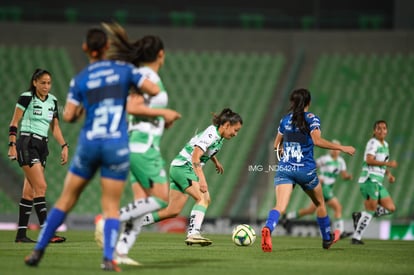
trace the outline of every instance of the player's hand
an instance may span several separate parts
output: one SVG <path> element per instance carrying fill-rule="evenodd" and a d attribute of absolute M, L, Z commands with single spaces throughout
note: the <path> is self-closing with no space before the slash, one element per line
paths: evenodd
<path fill-rule="evenodd" d="M 342 150 L 341 151 L 350 155 L 353 156 L 356 150 L 353 146 L 342 146 Z"/>
<path fill-rule="evenodd" d="M 176 120 L 180 119 L 181 118 L 181 114 L 178 112 L 174 110 L 168 109 L 166 109 L 164 115 L 163 115 L 166 124 L 172 126 L 169 124 L 171 124 Z"/>
<path fill-rule="evenodd" d="M 8 156 L 9 160 L 11 160 L 12 161 L 17 159 L 17 154 L 16 147 L 14 146 L 10 146 L 8 152 Z"/>
<path fill-rule="evenodd" d="M 206 193 L 208 191 L 208 187 L 206 182 L 205 181 L 201 181 L 199 182 L 200 190 L 202 193 Z"/>
<path fill-rule="evenodd" d="M 216 170 L 216 171 L 218 174 L 222 174 L 224 173 L 224 169 L 220 162 L 218 162 L 215 164 Z"/>
<path fill-rule="evenodd" d="M 390 175 L 389 173 L 388 178 L 389 183 L 394 183 L 395 181 L 395 175 L 394 177 L 391 173 Z"/>
<path fill-rule="evenodd" d="M 392 168 L 396 168 L 398 165 L 396 161 L 394 160 L 390 160 L 392 161 L 388 161 L 386 164 L 386 166 Z"/>
<path fill-rule="evenodd" d="M 63 165 L 67 163 L 68 159 L 68 146 L 64 146 L 62 149 L 61 154 L 61 165 Z"/>

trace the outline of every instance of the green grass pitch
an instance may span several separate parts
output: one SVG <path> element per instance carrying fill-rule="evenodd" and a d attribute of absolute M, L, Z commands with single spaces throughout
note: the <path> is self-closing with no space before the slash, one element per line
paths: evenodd
<path fill-rule="evenodd" d="M 366 240 L 366 244 L 362 246 L 350 245 L 349 239 L 342 240 L 327 250 L 322 249 L 320 238 L 294 237 L 273 237 L 273 253 L 262 253 L 260 246 L 260 235 L 251 247 L 237 247 L 231 241 L 231 237 L 227 235 L 206 235 L 214 241 L 210 247 L 188 246 L 183 243 L 186 235 L 144 232 L 140 237 L 130 253 L 130 257 L 139 261 L 143 265 L 138 267 L 126 266 L 121 266 L 123 274 L 151 274 L 182 275 L 189 274 L 194 275 L 211 274 L 215 275 L 226 274 L 255 274 L 259 275 L 272 274 L 332 274 L 336 275 L 345 274 L 355 275 L 360 274 L 414 274 L 414 241 L 394 241 Z M 67 238 L 67 242 L 59 244 L 50 244 L 42 261 L 39 266 L 34 268 L 25 266 L 23 259 L 33 248 L 34 244 L 17 244 L 13 242 L 15 231 L 0 231 L 0 275 L 23 275 L 52 274 L 67 275 L 100 274 L 105 273 L 100 270 L 101 252 L 94 241 L 92 231 L 70 231 L 61 233 Z M 35 238 L 37 232 L 31 231 L 28 236 Z"/>

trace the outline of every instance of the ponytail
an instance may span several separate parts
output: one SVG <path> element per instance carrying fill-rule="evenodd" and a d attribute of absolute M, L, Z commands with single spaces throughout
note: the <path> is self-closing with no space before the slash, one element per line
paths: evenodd
<path fill-rule="evenodd" d="M 116 23 L 102 23 L 103 27 L 106 29 L 109 34 L 111 46 L 107 54 L 108 59 L 115 60 L 119 60 L 131 63 L 138 67 L 143 63 L 152 62 L 156 60 L 159 52 L 164 49 L 164 45 L 162 41 L 158 36 L 150 35 L 145 36 L 133 43 L 129 41 L 126 31 L 124 30 L 122 26 Z"/>
<path fill-rule="evenodd" d="M 311 98 L 310 92 L 306 89 L 298 89 L 293 91 L 290 97 L 290 101 L 291 105 L 289 111 L 292 112 L 292 124 L 296 126 L 301 132 L 305 133 L 309 133 L 309 127 L 306 122 L 305 117 L 305 115 L 304 108 L 310 104 Z"/>

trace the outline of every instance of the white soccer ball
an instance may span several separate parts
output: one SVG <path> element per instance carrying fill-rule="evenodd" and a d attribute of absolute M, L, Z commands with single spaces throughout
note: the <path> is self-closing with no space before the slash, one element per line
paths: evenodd
<path fill-rule="evenodd" d="M 253 244 L 255 242 L 256 238 L 256 234 L 254 230 L 250 225 L 246 224 L 240 224 L 233 229 L 232 236 L 232 240 L 235 245 L 240 246 L 249 246 Z"/>

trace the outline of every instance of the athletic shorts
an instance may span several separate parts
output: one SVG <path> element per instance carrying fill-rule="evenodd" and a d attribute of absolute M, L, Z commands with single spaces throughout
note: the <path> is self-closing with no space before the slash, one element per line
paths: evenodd
<path fill-rule="evenodd" d="M 316 169 L 308 170 L 303 170 L 298 169 L 294 171 L 288 171 L 280 169 L 276 173 L 274 180 L 274 185 L 276 186 L 282 184 L 299 184 L 303 190 L 312 190 L 318 185 L 319 181 L 316 171 Z"/>
<path fill-rule="evenodd" d="M 100 167 L 100 171 L 101 177 L 125 181 L 128 176 L 130 166 L 129 159 L 129 151 L 128 140 L 123 141 L 123 140 L 108 141 L 108 140 L 99 141 L 93 140 L 95 141 L 87 141 L 79 142 L 74 156 L 72 159 L 69 170 L 73 173 L 87 180 L 91 179 Z"/>
<path fill-rule="evenodd" d="M 192 185 L 192 181 L 198 182 L 199 180 L 197 175 L 195 174 L 193 169 L 191 165 L 185 165 L 181 166 L 170 166 L 169 174 L 170 180 L 170 189 L 179 191 L 185 194 L 185 190 Z"/>
<path fill-rule="evenodd" d="M 331 184 L 327 185 L 328 184 L 322 184 L 322 188 L 324 200 L 325 201 L 327 202 L 328 201 L 335 197 L 335 196 L 333 192 L 333 186 L 335 185 Z"/>
<path fill-rule="evenodd" d="M 365 200 L 370 199 L 377 200 L 385 198 L 390 196 L 389 192 L 387 190 L 384 186 L 372 181 L 369 177 L 365 182 L 360 184 L 360 191 L 362 195 Z"/>
<path fill-rule="evenodd" d="M 26 135 L 20 135 L 16 142 L 17 159 L 19 166 L 23 166 L 28 165 L 31 167 L 36 163 L 40 163 L 44 168 L 46 165 L 46 160 L 49 153 L 47 144 L 48 140 L 47 138 L 32 134 Z"/>
<path fill-rule="evenodd" d="M 159 151 L 151 147 L 146 153 L 130 153 L 130 174 L 129 183 L 139 183 L 143 188 L 148 189 L 152 187 L 154 183 L 162 184 L 166 184 L 167 182 L 166 172 L 164 168 L 165 163 Z"/>

